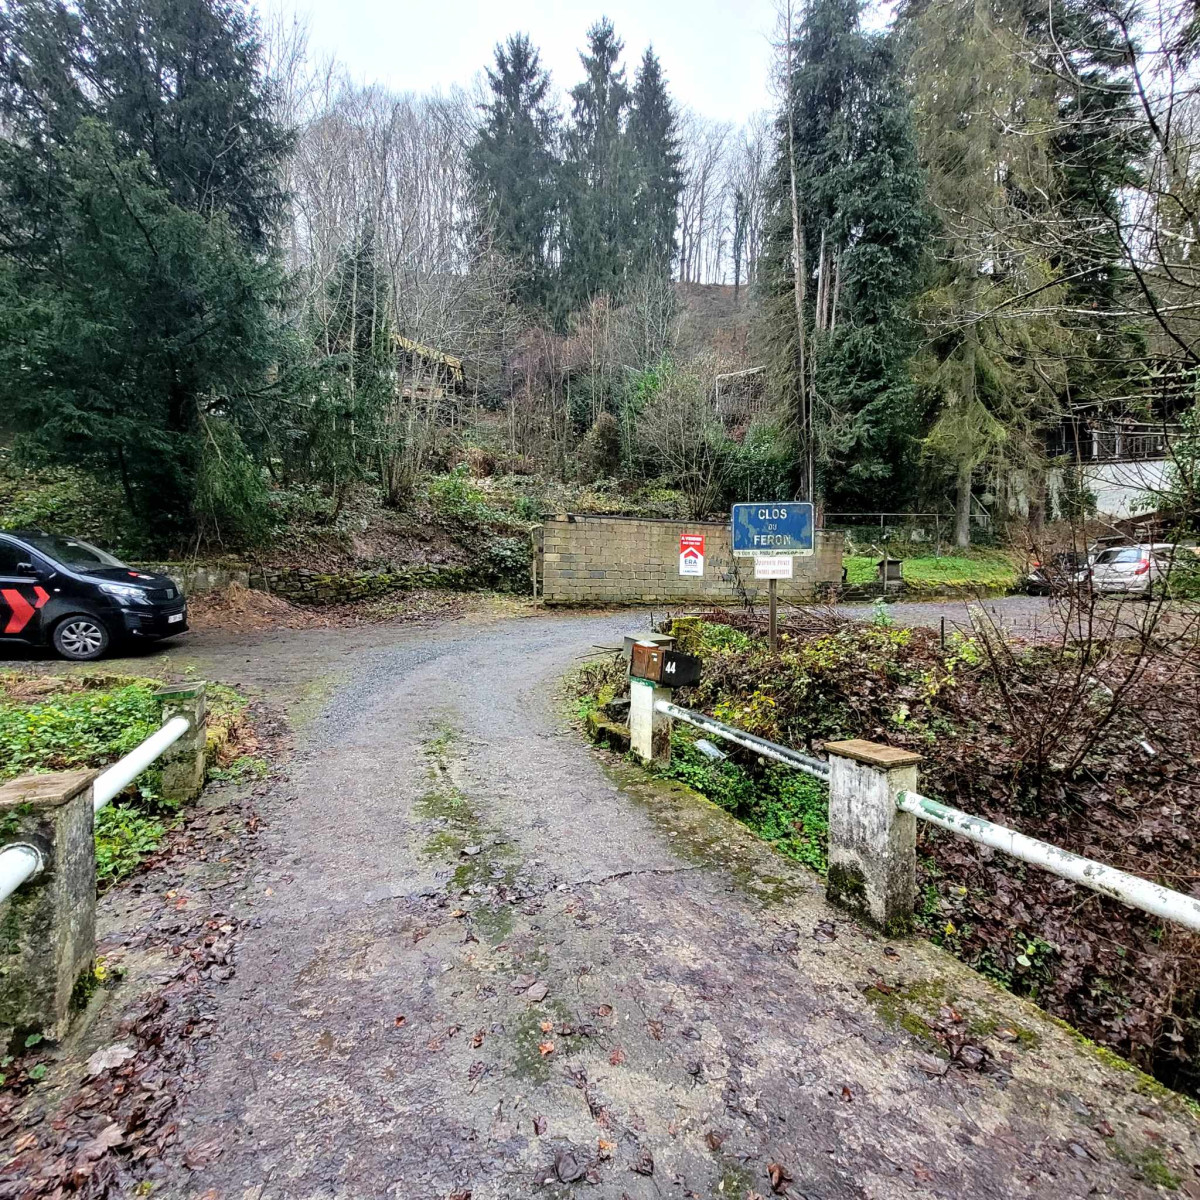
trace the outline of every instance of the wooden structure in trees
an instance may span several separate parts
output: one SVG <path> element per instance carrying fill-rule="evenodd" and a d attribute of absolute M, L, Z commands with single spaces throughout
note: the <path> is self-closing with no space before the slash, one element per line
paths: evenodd
<path fill-rule="evenodd" d="M 466 395 L 465 373 L 461 359 L 398 334 L 394 338 L 397 354 L 397 392 L 403 399 L 439 402 L 448 398 Z"/>
<path fill-rule="evenodd" d="M 766 415 L 769 408 L 766 386 L 766 367 L 759 366 L 731 373 L 719 374 L 715 377 L 714 400 L 717 413 L 726 426 L 732 427 L 748 425 L 758 418 Z"/>

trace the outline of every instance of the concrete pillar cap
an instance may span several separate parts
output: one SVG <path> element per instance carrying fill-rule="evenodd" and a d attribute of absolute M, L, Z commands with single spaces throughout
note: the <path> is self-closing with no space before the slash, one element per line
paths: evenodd
<path fill-rule="evenodd" d="M 207 686 L 205 681 L 197 681 L 186 685 L 166 686 L 159 689 L 154 693 L 157 697 L 190 698 L 205 692 Z"/>
<path fill-rule="evenodd" d="M 826 743 L 824 748 L 828 754 L 850 759 L 886 770 L 918 764 L 923 760 L 923 756 L 916 752 L 860 739 Z"/>
<path fill-rule="evenodd" d="M 21 807 L 37 810 L 51 809 L 65 804 L 90 786 L 100 771 L 87 769 L 62 772 L 29 774 L 12 779 L 0 785 L 0 810 Z"/>

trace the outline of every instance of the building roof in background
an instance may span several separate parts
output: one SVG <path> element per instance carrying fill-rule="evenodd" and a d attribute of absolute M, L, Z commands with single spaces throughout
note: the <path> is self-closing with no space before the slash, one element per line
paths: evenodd
<path fill-rule="evenodd" d="M 443 366 L 450 374 L 454 382 L 463 384 L 465 380 L 463 365 L 461 359 L 398 334 L 395 334 L 395 341 L 398 347 L 410 354 Z"/>

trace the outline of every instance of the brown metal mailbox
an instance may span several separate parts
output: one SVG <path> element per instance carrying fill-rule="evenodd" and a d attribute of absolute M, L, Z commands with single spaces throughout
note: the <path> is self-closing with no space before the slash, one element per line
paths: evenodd
<path fill-rule="evenodd" d="M 630 673 L 632 677 L 643 679 L 668 687 L 676 688 L 692 685 L 699 681 L 701 673 L 701 660 L 694 656 L 646 642 L 638 641 L 632 647 Z"/>

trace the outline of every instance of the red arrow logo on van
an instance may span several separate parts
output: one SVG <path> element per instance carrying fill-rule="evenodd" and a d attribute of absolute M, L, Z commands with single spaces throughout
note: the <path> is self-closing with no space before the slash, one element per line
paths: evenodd
<path fill-rule="evenodd" d="M 38 609 L 46 603 L 49 597 L 42 587 L 36 585 L 34 589 L 36 600 L 32 605 L 17 589 L 1 589 L 0 594 L 10 607 L 11 613 L 4 631 L 7 634 L 16 634 L 22 632 Z"/>

